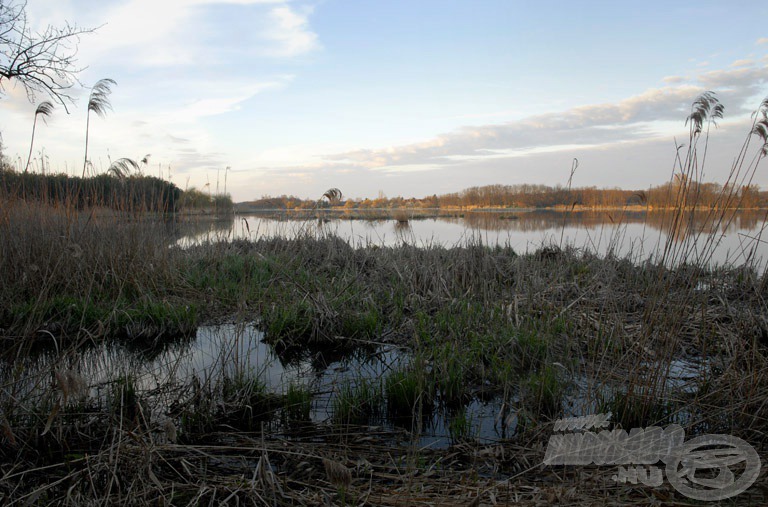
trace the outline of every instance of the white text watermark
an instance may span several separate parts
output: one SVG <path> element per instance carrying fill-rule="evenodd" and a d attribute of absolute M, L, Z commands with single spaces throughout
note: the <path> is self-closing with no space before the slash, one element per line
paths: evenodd
<path fill-rule="evenodd" d="M 662 484 L 664 475 L 658 464 L 663 463 L 667 479 L 678 492 L 692 499 L 714 501 L 729 498 L 740 494 L 752 485 L 760 472 L 761 464 L 758 454 L 752 446 L 740 438 L 726 435 L 704 435 L 685 442 L 685 433 L 681 426 L 675 424 L 665 427 L 634 428 L 628 431 L 621 429 L 608 429 L 611 413 L 561 419 L 555 422 L 555 433 L 550 437 L 544 457 L 544 465 L 618 465 L 618 472 L 611 478 L 618 482 L 658 487 Z"/>

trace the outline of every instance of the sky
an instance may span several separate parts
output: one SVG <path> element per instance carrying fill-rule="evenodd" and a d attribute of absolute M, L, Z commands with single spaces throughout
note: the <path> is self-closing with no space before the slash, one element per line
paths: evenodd
<path fill-rule="evenodd" d="M 102 78 L 115 79 L 108 115 L 92 118 L 88 154 L 98 172 L 118 158 L 149 159 L 144 173 L 164 176 L 184 188 L 226 191 L 238 202 L 281 193 L 318 199 L 327 188 L 339 187 L 346 197 L 438 195 L 477 185 L 530 183 L 566 185 L 574 158 L 580 160 L 573 185 L 641 189 L 670 180 L 677 146 L 689 139 L 685 122 L 693 99 L 711 89 L 725 106 L 725 116 L 711 135 L 704 175 L 706 181 L 723 181 L 750 129 L 750 115 L 768 94 L 768 1 L 668 1 L 354 0 L 28 0 L 27 12 L 34 27 L 71 23 L 97 29 L 79 40 L 78 63 L 82 68 L 69 115 L 59 106 L 45 124 L 38 125 L 33 158 L 37 169 L 43 159 L 52 171 L 81 174 L 89 87 Z M 35 107 L 20 86 L 6 83 L 0 97 L 0 129 L 6 154 L 18 165 L 26 161 Z M 768 167 L 761 167 L 754 182 L 768 189 Z"/>

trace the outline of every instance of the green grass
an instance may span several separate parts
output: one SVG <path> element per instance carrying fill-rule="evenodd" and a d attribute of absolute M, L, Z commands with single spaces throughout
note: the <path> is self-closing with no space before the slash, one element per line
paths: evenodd
<path fill-rule="evenodd" d="M 537 372 L 532 372 L 521 383 L 521 389 L 523 393 L 521 402 L 528 417 L 545 421 L 562 417 L 563 403 L 566 387 L 561 370 L 554 366 L 548 366 Z"/>
<path fill-rule="evenodd" d="M 430 414 L 433 408 L 434 396 L 430 384 L 426 383 L 425 373 L 414 366 L 409 366 L 394 371 L 387 376 L 384 382 L 384 392 L 387 404 L 387 411 L 391 417 L 399 418 L 410 417 L 416 414 Z"/>
<path fill-rule="evenodd" d="M 639 391 L 616 391 L 605 405 L 605 411 L 610 411 L 613 415 L 611 419 L 626 429 L 654 426 L 665 426 L 674 422 L 675 404 L 670 401 L 666 401 L 651 390 L 639 385 Z"/>
<path fill-rule="evenodd" d="M 268 392 L 266 385 L 258 372 L 252 370 L 236 371 L 233 375 L 226 374 L 223 378 L 221 397 L 222 402 L 217 419 L 238 428 L 248 431 L 259 429 L 262 422 L 270 420 L 275 415 L 276 405 L 275 397 Z"/>
<path fill-rule="evenodd" d="M 473 427 L 473 417 L 465 407 L 460 407 L 448 415 L 448 429 L 450 438 L 452 443 L 460 443 L 468 440 L 472 437 Z"/>
<path fill-rule="evenodd" d="M 304 387 L 294 383 L 290 383 L 286 392 L 284 400 L 284 413 L 288 422 L 305 422 L 310 420 L 312 404 L 312 395 L 311 391 Z"/>
<path fill-rule="evenodd" d="M 137 425 L 145 422 L 148 415 L 144 413 L 139 396 L 138 390 L 134 378 L 128 374 L 117 378 L 112 384 L 110 398 L 107 404 L 112 407 L 113 415 L 124 424 L 133 425 Z"/>
<path fill-rule="evenodd" d="M 339 424 L 369 424 L 373 418 L 380 417 L 383 412 L 383 398 L 381 386 L 377 380 L 361 378 L 354 383 L 346 382 L 341 384 L 333 400 L 333 420 Z"/>

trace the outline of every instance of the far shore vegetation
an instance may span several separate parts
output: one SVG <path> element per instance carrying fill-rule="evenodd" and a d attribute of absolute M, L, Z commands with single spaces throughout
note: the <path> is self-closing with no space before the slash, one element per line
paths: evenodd
<path fill-rule="evenodd" d="M 403 209 L 408 210 L 475 210 L 556 209 L 565 210 L 588 209 L 623 209 L 646 210 L 673 209 L 680 189 L 684 187 L 696 197 L 695 205 L 697 209 L 727 208 L 732 209 L 768 209 L 768 193 L 755 184 L 741 185 L 725 185 L 684 180 L 679 174 L 670 182 L 642 190 L 627 190 L 612 188 L 550 186 L 537 184 L 503 185 L 499 184 L 473 187 L 458 192 L 421 198 L 387 197 L 382 193 L 376 198 L 349 198 L 333 206 L 327 204 L 325 208 L 340 212 L 353 212 L 357 210 Z M 315 209 L 318 201 L 291 196 L 282 195 L 276 197 L 268 196 L 235 204 L 236 210 L 241 213 L 256 212 L 266 210 L 302 211 Z"/>
<path fill-rule="evenodd" d="M 182 190 L 174 184 L 159 177 L 146 175 L 138 171 L 134 174 L 118 171 L 118 165 L 113 164 L 107 173 L 83 177 L 60 174 L 43 174 L 35 172 L 18 172 L 5 163 L 0 169 L 0 193 L 4 202 L 15 201 L 35 202 L 54 207 L 70 207 L 80 210 L 85 209 L 123 211 L 134 213 L 189 214 L 231 214 L 234 209 L 231 197 L 227 194 L 213 194 L 193 188 Z M 132 162 L 122 162 L 131 167 Z"/>
<path fill-rule="evenodd" d="M 94 207 L 141 212 L 204 214 L 258 213 L 268 211 L 303 212 L 322 212 L 338 218 L 378 218 L 376 211 L 389 211 L 388 218 L 404 220 L 429 216 L 443 212 L 468 211 L 514 211 L 541 209 L 568 211 L 614 209 L 636 211 L 673 210 L 682 187 L 697 198 L 688 204 L 688 208 L 697 210 L 730 209 L 768 209 L 768 193 L 755 184 L 737 186 L 683 180 L 679 174 L 670 182 L 642 190 L 600 189 L 593 187 L 572 188 L 531 184 L 519 185 L 490 185 L 470 188 L 454 193 L 421 198 L 387 197 L 382 194 L 375 199 L 343 198 L 340 193 L 333 199 L 310 199 L 284 195 L 275 197 L 265 196 L 256 200 L 234 203 L 228 193 L 212 193 L 192 187 L 182 190 L 173 183 L 158 177 L 143 174 L 140 164 L 124 158 L 112 164 L 104 174 L 83 177 L 15 170 L 3 157 L 0 151 L 0 189 L 5 199 L 16 199 L 41 202 L 52 205 L 73 205 L 79 209 Z"/>

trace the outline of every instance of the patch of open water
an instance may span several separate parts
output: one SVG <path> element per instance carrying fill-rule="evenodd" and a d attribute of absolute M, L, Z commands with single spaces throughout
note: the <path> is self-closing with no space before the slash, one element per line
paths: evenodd
<path fill-rule="evenodd" d="M 149 401 L 154 421 L 167 418 L 169 407 L 191 393 L 190 384 L 194 381 L 201 385 L 220 385 L 224 378 L 244 374 L 258 378 L 270 393 L 284 395 L 290 385 L 301 385 L 312 394 L 311 421 L 320 426 L 331 424 L 334 416 L 334 401 L 344 385 L 353 385 L 365 381 L 382 384 L 389 373 L 408 364 L 411 359 L 410 351 L 390 345 L 380 345 L 341 349 L 279 351 L 264 341 L 263 333 L 253 324 L 230 324 L 200 327 L 194 340 L 182 343 L 174 343 L 157 350 L 130 350 L 118 344 L 105 344 L 62 356 L 47 354 L 0 366 L 0 398 L 9 395 L 21 398 L 38 395 L 53 385 L 53 371 L 63 369 L 77 372 L 88 384 L 91 396 L 105 400 L 118 379 L 130 377 L 142 397 Z M 519 425 L 516 409 L 520 400 L 515 392 L 506 401 L 498 397 L 483 400 L 476 396 L 460 407 L 445 407 L 438 404 L 420 422 L 393 420 L 384 415 L 371 419 L 369 423 L 389 430 L 402 429 L 413 432 L 421 447 L 443 448 L 451 444 L 457 426 L 451 423 L 459 416 L 464 424 L 461 431 L 464 437 L 485 442 L 492 442 L 512 436 Z M 562 408 L 564 417 L 594 413 L 595 405 L 588 393 L 597 385 L 583 376 L 567 379 L 571 387 L 563 398 Z M 682 392 L 695 392 L 701 366 L 691 361 L 676 360 L 671 363 L 666 379 L 667 385 Z M 661 366 L 649 364 L 649 369 Z M 606 389 L 606 383 L 598 389 Z"/>

